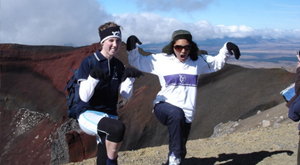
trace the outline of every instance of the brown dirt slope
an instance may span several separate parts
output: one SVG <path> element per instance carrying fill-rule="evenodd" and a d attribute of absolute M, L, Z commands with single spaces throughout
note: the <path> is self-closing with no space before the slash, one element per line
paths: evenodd
<path fill-rule="evenodd" d="M 193 140 L 189 140 L 187 144 L 188 153 L 187 158 L 183 163 L 183 165 L 196 165 L 200 164 L 211 165 L 288 165 L 295 165 L 296 163 L 298 141 L 299 139 L 297 127 L 298 123 L 294 122 L 287 118 L 287 109 L 284 103 L 270 109 L 243 120 L 236 121 L 234 125 L 227 129 L 229 133 L 216 137 L 206 138 Z M 167 161 L 168 146 L 166 145 L 155 147 L 151 147 L 130 151 L 123 151 L 119 153 L 119 165 L 135 165 L 146 164 L 161 165 Z M 91 165 L 95 164 L 95 158 L 91 158 L 77 163 L 70 163 L 67 165 Z M 269 121 L 271 125 L 262 125 L 263 121 Z M 223 131 L 226 132 L 225 128 Z"/>

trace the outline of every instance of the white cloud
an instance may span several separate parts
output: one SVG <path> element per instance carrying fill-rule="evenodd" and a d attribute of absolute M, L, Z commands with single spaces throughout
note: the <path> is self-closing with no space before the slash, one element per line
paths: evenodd
<path fill-rule="evenodd" d="M 284 38 L 296 38 L 300 39 L 300 29 L 287 30 L 273 29 L 258 29 L 260 30 L 255 30 L 254 34 L 252 35 L 255 36 L 260 36 L 264 38 L 271 38 L 275 39 Z"/>
<path fill-rule="evenodd" d="M 239 26 L 235 25 L 227 26 L 222 25 L 218 25 L 217 24 L 216 29 L 218 29 L 218 31 L 219 35 L 223 36 L 232 37 L 239 37 L 237 38 L 247 37 L 252 35 L 254 31 L 251 27 L 248 27 L 244 25 Z"/>
<path fill-rule="evenodd" d="M 199 40 L 203 40 L 211 38 L 238 37 L 238 38 L 251 37 L 276 38 L 275 39 L 288 37 L 291 38 L 300 38 L 300 29 L 289 30 L 269 29 L 261 29 L 257 30 L 245 25 L 230 25 L 232 26 L 218 25 L 214 26 L 209 22 L 204 20 L 193 23 L 185 23 L 174 18 L 165 18 L 153 13 L 140 13 L 134 14 L 125 14 L 116 16 L 115 19 L 124 27 L 125 27 L 123 32 L 124 40 L 130 35 L 135 35 L 144 43 L 153 43 L 166 42 L 170 41 L 171 35 L 174 30 L 183 29 L 190 31 L 192 34 L 194 39 Z"/>
<path fill-rule="evenodd" d="M 119 15 L 115 17 L 115 21 L 119 23 L 124 27 L 123 34 L 123 40 L 127 40 L 125 39 L 130 35 L 136 35 L 143 43 L 147 43 L 152 42 L 156 43 L 168 41 L 170 40 L 172 31 L 173 31 L 179 28 L 185 28 L 186 26 L 187 25 L 173 18 L 164 18 L 156 14 L 148 13 L 139 13 L 137 14 L 127 14 Z"/>
<path fill-rule="evenodd" d="M 237 37 L 262 36 L 266 38 L 283 38 L 285 37 L 300 38 L 300 29 L 289 30 L 267 29 L 261 29 L 257 30 L 245 25 L 234 25 L 230 26 L 220 25 L 214 26 L 209 22 L 205 20 L 192 23 L 185 23 L 175 18 L 167 18 L 157 14 L 151 13 L 132 13 L 115 15 L 107 13 L 99 4 L 96 0 L 42 0 L 2 0 L 0 14 L 1 19 L 0 40 L 1 43 L 15 43 L 33 45 L 58 45 L 73 44 L 77 46 L 89 45 L 99 41 L 98 30 L 98 26 L 109 21 L 113 21 L 123 26 L 123 41 L 125 41 L 129 35 L 136 35 L 144 44 L 149 43 L 169 42 L 173 31 L 179 29 L 185 29 L 190 31 L 196 40 L 202 40 L 210 38 Z M 210 0 L 202 1 L 210 4 Z M 160 1 L 163 3 L 167 1 Z"/>
<path fill-rule="evenodd" d="M 98 41 L 99 40 L 97 28 L 100 24 L 112 19 L 112 16 L 107 14 L 99 5 L 97 1 L 93 0 L 81 1 L 83 0 L 42 0 L 44 1 L 36 0 L 16 0 L 12 1 L 8 0 L 1 0 L 1 43 L 19 43 L 40 45 L 49 44 L 62 45 L 68 43 L 72 43 L 78 45 L 83 45 Z"/>

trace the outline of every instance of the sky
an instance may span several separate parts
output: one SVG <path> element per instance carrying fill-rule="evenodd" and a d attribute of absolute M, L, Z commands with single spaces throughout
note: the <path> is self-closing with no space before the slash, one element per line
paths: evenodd
<path fill-rule="evenodd" d="M 127 38 L 131 35 L 136 35 L 144 44 L 168 42 L 171 38 L 171 35 L 174 30 L 183 29 L 190 31 L 195 39 L 200 40 L 224 38 L 225 37 L 258 37 L 279 39 L 284 38 L 300 39 L 300 4 L 299 0 L 248 0 L 250 1 L 240 0 L 161 0 L 157 1 L 151 0 L 0 0 L 0 43 L 13 43 L 31 45 L 63 45 L 84 46 L 99 42 L 98 27 L 103 24 L 110 21 L 114 22 L 122 26 L 122 40 L 126 42 Z"/>

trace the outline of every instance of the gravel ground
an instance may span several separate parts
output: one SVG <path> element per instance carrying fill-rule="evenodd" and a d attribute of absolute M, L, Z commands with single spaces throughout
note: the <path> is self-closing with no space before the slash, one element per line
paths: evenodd
<path fill-rule="evenodd" d="M 184 165 L 252 165 L 295 165 L 297 157 L 297 150 L 299 138 L 297 127 L 298 123 L 294 122 L 287 118 L 287 108 L 282 104 L 274 108 L 263 112 L 253 117 L 240 121 L 236 122 L 235 126 L 221 130 L 227 132 L 226 134 L 219 135 L 219 137 L 214 137 L 195 140 L 189 140 L 187 144 L 187 154 L 186 159 L 181 163 Z M 125 151 L 119 152 L 119 158 L 118 160 L 120 165 L 139 165 L 143 164 L 156 165 L 160 165 L 167 162 L 168 145 L 163 145 L 163 146 L 147 148 L 131 151 Z M 82 161 L 84 162 L 70 163 L 67 165 L 91 165 L 95 164 L 95 158 L 93 158 Z M 267 125 L 264 125 L 262 120 L 267 121 Z"/>

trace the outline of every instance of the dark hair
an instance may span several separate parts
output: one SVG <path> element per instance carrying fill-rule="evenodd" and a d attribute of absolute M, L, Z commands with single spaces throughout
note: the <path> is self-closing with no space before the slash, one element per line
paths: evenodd
<path fill-rule="evenodd" d="M 192 61 L 194 61 L 198 60 L 198 51 L 199 51 L 198 47 L 196 43 L 192 41 L 190 41 L 191 45 L 192 45 L 189 55 Z"/>
<path fill-rule="evenodd" d="M 191 49 L 189 55 L 192 61 L 196 61 L 198 58 L 198 52 L 199 50 L 197 44 L 195 42 L 188 40 L 188 41 L 191 45 Z M 174 51 L 173 47 L 175 43 L 175 41 L 171 41 L 171 44 L 170 44 L 172 47 L 172 49 L 166 49 L 168 50 L 164 53 L 170 54 L 174 54 L 176 57 L 176 55 Z"/>

